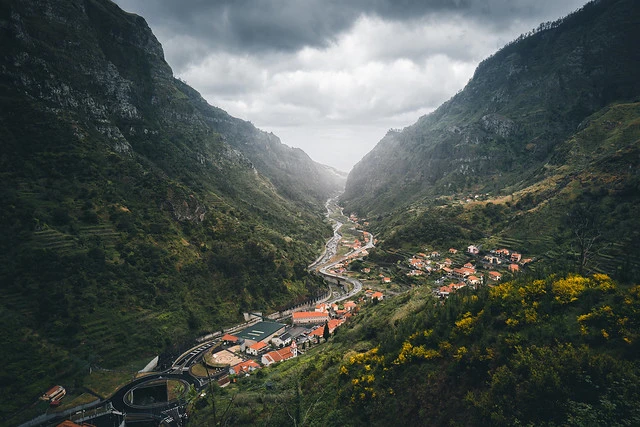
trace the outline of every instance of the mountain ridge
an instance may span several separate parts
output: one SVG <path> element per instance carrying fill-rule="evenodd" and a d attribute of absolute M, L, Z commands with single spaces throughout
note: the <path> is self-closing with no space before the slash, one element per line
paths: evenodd
<path fill-rule="evenodd" d="M 639 59 L 632 42 L 640 38 L 634 19 L 639 13 L 632 2 L 610 0 L 589 3 L 557 24 L 508 45 L 481 63 L 465 88 L 433 112 L 418 119 L 416 123 L 399 132 L 391 131 L 352 170 L 342 199 L 349 208 L 366 213 L 379 213 L 404 199 L 410 202 L 438 194 L 451 194 L 459 191 L 494 192 L 507 185 L 517 184 L 522 177 L 544 163 L 555 146 L 569 136 L 586 117 L 614 100 L 636 98 L 640 92 L 636 78 Z M 507 175 L 496 184 L 478 184 L 474 177 L 496 175 L 498 172 Z"/>
<path fill-rule="evenodd" d="M 0 386 L 3 395 L 13 397 L 0 403 L 0 414 L 14 413 L 58 381 L 78 390 L 91 367 L 113 368 L 140 358 L 175 352 L 192 338 L 241 320 L 243 310 L 274 310 L 324 293 L 324 283 L 306 271 L 307 265 L 317 257 L 332 229 L 325 221 L 324 201 L 343 186 L 340 178 L 300 150 L 285 146 L 275 137 L 206 103 L 196 91 L 174 78 L 161 47 L 143 18 L 123 11 L 109 0 L 53 1 L 3 1 L 0 5 L 0 131 L 3 135 L 0 169 L 4 185 L 0 193 L 0 217 L 4 226 L 0 234 L 0 312 L 7 321 L 0 328 L 2 342 Z"/>

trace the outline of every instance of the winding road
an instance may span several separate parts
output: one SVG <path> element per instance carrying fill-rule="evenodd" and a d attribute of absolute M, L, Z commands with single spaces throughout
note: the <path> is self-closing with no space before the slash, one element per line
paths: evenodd
<path fill-rule="evenodd" d="M 208 384 L 208 379 L 194 377 L 190 372 L 190 367 L 201 361 L 205 353 L 220 342 L 219 337 L 201 343 L 188 350 L 177 358 L 169 369 L 162 372 L 150 374 L 132 381 L 118 390 L 108 399 L 82 409 L 86 410 L 105 407 L 105 411 L 122 416 L 126 415 L 130 417 L 149 417 L 158 420 L 164 420 L 170 425 L 181 426 L 186 402 L 182 399 L 145 407 L 132 405 L 125 400 L 127 393 L 149 382 L 165 379 L 181 380 L 195 387 L 199 391 L 203 390 Z M 311 271 L 322 276 L 329 281 L 341 284 L 345 282 L 351 284 L 350 289 L 346 294 L 336 295 L 332 292 L 326 302 L 332 303 L 349 299 L 362 290 L 362 282 L 346 276 L 328 272 L 331 268 L 347 259 L 348 257 L 374 247 L 374 235 L 369 234 L 369 241 L 362 247 L 354 250 L 336 260 L 331 260 L 336 256 L 339 244 L 342 238 L 340 231 L 344 223 L 332 218 L 332 214 L 338 210 L 342 216 L 342 209 L 336 203 L 337 197 L 328 199 L 325 205 L 327 209 L 327 218 L 334 222 L 333 230 L 334 234 L 327 242 L 323 254 L 307 268 Z M 22 426 L 50 425 L 52 421 L 65 419 L 79 408 L 74 408 L 62 414 L 49 415 L 45 420 L 26 423 Z"/>
<path fill-rule="evenodd" d="M 332 303 L 342 301 L 350 298 L 362 290 L 362 284 L 359 280 L 345 276 L 328 272 L 331 268 L 347 259 L 350 255 L 357 254 L 374 247 L 374 236 L 369 233 L 369 241 L 363 246 L 350 252 L 339 259 L 332 262 L 331 259 L 336 256 L 338 245 L 342 237 L 340 230 L 344 223 L 332 218 L 332 214 L 339 208 L 340 214 L 344 215 L 341 208 L 336 204 L 337 197 L 328 200 L 325 205 L 327 209 L 327 218 L 335 223 L 333 228 L 334 234 L 325 246 L 323 254 L 313 263 L 309 266 L 309 270 L 321 275 L 327 279 L 338 283 L 347 282 L 352 285 L 351 289 L 344 295 L 342 295 L 328 299 L 327 302 Z"/>

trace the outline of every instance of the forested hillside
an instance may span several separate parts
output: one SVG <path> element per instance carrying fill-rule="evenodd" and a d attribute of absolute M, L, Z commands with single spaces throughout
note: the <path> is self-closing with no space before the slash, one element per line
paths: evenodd
<path fill-rule="evenodd" d="M 3 398 L 0 413 L 14 412 L 58 381 L 79 385 L 91 366 L 107 368 L 150 358 L 180 342 L 239 320 L 245 310 L 270 310 L 314 295 L 322 286 L 305 268 L 318 254 L 331 227 L 324 223 L 324 200 L 341 187 L 340 177 L 302 152 L 284 145 L 274 136 L 205 103 L 198 93 L 173 76 L 158 42 L 142 17 L 125 13 L 109 0 L 65 1 L 3 1 L 0 5 L 0 132 L 2 136 L 0 208 L 0 310 L 2 314 L 0 363 L 3 367 L 0 382 Z"/>
<path fill-rule="evenodd" d="M 625 281 L 640 278 L 640 253 L 634 243 L 639 225 L 633 212 L 640 204 L 638 165 L 640 138 L 638 131 L 640 86 L 636 77 L 640 72 L 640 52 L 634 47 L 640 40 L 637 23 L 640 16 L 638 2 L 620 0 L 591 1 L 580 10 L 557 22 L 541 25 L 538 31 L 512 42 L 479 65 L 467 87 L 436 110 L 400 132 L 392 131 L 352 170 L 342 199 L 346 209 L 369 219 L 386 248 L 418 248 L 425 245 L 485 243 L 507 238 L 516 249 L 535 255 L 554 268 L 605 272 Z M 593 240 L 591 254 L 581 253 L 576 232 Z"/>

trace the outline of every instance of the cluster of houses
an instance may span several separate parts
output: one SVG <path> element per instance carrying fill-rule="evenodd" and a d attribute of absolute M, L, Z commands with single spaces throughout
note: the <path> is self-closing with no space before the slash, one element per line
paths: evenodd
<path fill-rule="evenodd" d="M 230 375 L 248 374 L 257 369 L 296 357 L 302 349 L 315 344 L 319 344 L 321 339 L 325 337 L 325 328 L 330 335 L 358 310 L 357 304 L 352 301 L 346 301 L 342 305 L 323 303 L 316 305 L 315 311 L 301 311 L 292 313 L 292 325 L 268 321 L 262 321 L 234 334 L 226 333 L 221 339 L 223 347 L 217 348 L 209 359 L 215 366 L 228 365 Z"/>
<path fill-rule="evenodd" d="M 341 244 L 353 250 L 343 261 L 334 265 L 332 269 L 329 270 L 329 273 L 339 275 L 345 274 L 347 271 L 346 267 L 350 264 L 353 260 L 361 258 L 369 255 L 369 252 L 365 249 L 362 248 L 363 242 L 357 238 L 352 241 L 343 240 Z M 365 243 L 370 238 L 370 234 L 363 230 L 363 235 Z"/>
<path fill-rule="evenodd" d="M 411 276 L 418 276 L 438 272 L 443 274 L 442 280 L 452 280 L 449 284 L 441 286 L 435 290 L 436 294 L 441 297 L 446 297 L 457 290 L 467 286 L 476 287 L 485 283 L 485 278 L 488 284 L 502 280 L 502 273 L 495 270 L 506 268 L 511 273 L 516 273 L 525 265 L 532 262 L 532 258 L 523 258 L 522 254 L 508 249 L 493 249 L 481 258 L 481 251 L 476 245 L 469 245 L 466 249 L 466 254 L 471 256 L 482 264 L 481 269 L 486 270 L 484 274 L 479 272 L 473 263 L 467 262 L 461 266 L 454 266 L 454 262 L 449 258 L 443 257 L 437 250 L 430 253 L 418 253 L 412 256 L 408 261 L 411 270 L 406 275 Z M 459 251 L 455 248 L 449 248 L 448 253 L 455 256 Z"/>

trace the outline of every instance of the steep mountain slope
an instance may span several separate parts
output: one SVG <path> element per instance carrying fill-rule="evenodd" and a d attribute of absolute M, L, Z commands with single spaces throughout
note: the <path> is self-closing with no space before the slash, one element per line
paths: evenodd
<path fill-rule="evenodd" d="M 634 243 L 640 223 L 634 213 L 640 205 L 638 181 L 638 158 L 640 151 L 637 102 L 640 97 L 640 52 L 635 47 L 640 40 L 640 4 L 626 0 L 595 1 L 556 23 L 543 25 L 534 34 L 518 39 L 481 63 L 466 88 L 431 114 L 420 118 L 417 123 L 399 132 L 391 132 L 351 171 L 343 198 L 346 209 L 370 217 L 384 249 L 463 246 L 471 243 L 492 245 L 508 241 L 512 248 L 535 256 L 552 269 L 607 272 L 623 282 L 640 279 L 640 251 Z M 586 232 L 591 243 L 586 254 L 583 245 Z"/>
<path fill-rule="evenodd" d="M 2 314 L 0 362 L 0 387 L 4 398 L 0 411 L 5 414 L 31 401 L 56 380 L 78 385 L 91 366 L 108 367 L 152 356 L 178 341 L 238 320 L 243 310 L 274 308 L 317 293 L 321 284 L 306 272 L 306 266 L 318 253 L 330 228 L 324 222 L 324 199 L 341 187 L 340 178 L 327 168 L 312 161 L 304 152 L 282 145 L 276 137 L 205 103 L 198 93 L 173 77 L 159 44 L 142 17 L 125 13 L 109 0 L 15 1 L 0 2 L 0 131 L 2 135 L 0 209 L 0 310 Z"/>
<path fill-rule="evenodd" d="M 487 247 L 505 245 L 538 258 L 535 268 L 605 272 L 627 282 L 640 280 L 640 252 L 635 246 L 640 228 L 640 218 L 634 214 L 640 204 L 640 103 L 622 103 L 609 106 L 589 117 L 576 134 L 556 147 L 548 163 L 534 172 L 536 183 L 503 196 L 474 198 L 472 194 L 461 197 L 443 197 L 415 206 L 399 215 L 389 215 L 377 222 L 379 228 L 383 229 L 384 243 L 382 248 L 419 248 L 423 245 L 430 245 L 443 249 L 450 247 L 463 247 L 472 242 Z"/>
<path fill-rule="evenodd" d="M 555 147 L 573 134 L 584 119 L 614 101 L 635 100 L 640 94 L 640 53 L 637 48 L 640 37 L 640 9 L 637 2 L 626 0 L 604 0 L 590 3 L 577 12 L 555 23 L 542 25 L 535 34 L 520 38 L 481 63 L 470 81 L 463 90 L 436 110 L 400 132 L 391 131 L 351 171 L 343 198 L 347 208 L 365 214 L 379 214 L 427 197 L 463 192 L 494 193 L 510 186 L 521 188 L 537 180 L 532 173 L 549 160 Z"/>

